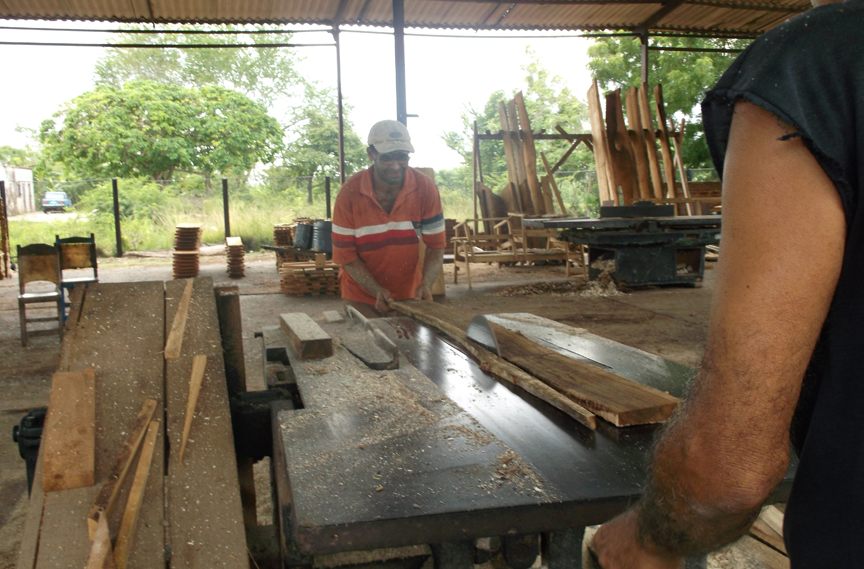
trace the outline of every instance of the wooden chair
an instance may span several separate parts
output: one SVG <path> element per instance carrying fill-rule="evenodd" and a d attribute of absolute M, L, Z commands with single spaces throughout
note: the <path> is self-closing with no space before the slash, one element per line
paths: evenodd
<path fill-rule="evenodd" d="M 508 233 L 501 233 L 501 223 L 508 218 L 480 218 L 475 220 L 469 219 L 454 226 L 455 235 L 451 240 L 454 252 L 454 284 L 457 283 L 459 269 L 465 269 L 470 290 L 472 288 L 470 268 L 470 263 L 516 263 L 518 260 L 513 250 L 509 245 L 511 237 Z M 472 229 L 471 225 L 484 222 L 494 224 L 494 234 L 480 233 Z M 479 224 L 474 226 L 479 228 Z"/>
<path fill-rule="evenodd" d="M 19 285 L 18 301 L 22 346 L 27 345 L 28 336 L 46 335 L 55 333 L 55 329 L 43 329 L 28 331 L 27 327 L 28 323 L 52 321 L 56 318 L 58 323 L 58 328 L 57 332 L 62 339 L 63 331 L 63 304 L 61 290 L 61 276 L 58 251 L 56 246 L 40 243 L 22 247 L 18 245 L 17 250 Z M 27 306 L 33 304 L 47 304 L 52 303 L 56 305 L 57 317 L 47 317 L 28 318 L 26 314 Z M 46 292 L 27 292 L 27 284 L 41 281 L 49 282 L 55 285 L 55 290 Z"/>
<path fill-rule="evenodd" d="M 66 317 L 65 309 L 69 306 L 66 297 L 77 284 L 87 285 L 98 281 L 98 268 L 94 234 L 92 232 L 89 237 L 70 237 L 61 239 L 59 235 L 55 235 L 55 245 L 58 249 L 61 277 L 61 294 L 64 310 L 64 322 Z M 92 269 L 92 274 L 65 276 L 64 271 L 78 269 Z"/>
<path fill-rule="evenodd" d="M 558 229 L 532 228 L 526 227 L 523 222 L 523 215 L 513 214 L 507 220 L 507 231 L 512 237 L 512 244 L 515 254 L 524 265 L 538 261 L 561 260 L 565 261 L 565 273 L 567 277 L 571 276 L 571 263 L 581 267 L 586 278 L 588 277 L 588 266 L 584 246 L 571 243 L 558 239 Z"/>

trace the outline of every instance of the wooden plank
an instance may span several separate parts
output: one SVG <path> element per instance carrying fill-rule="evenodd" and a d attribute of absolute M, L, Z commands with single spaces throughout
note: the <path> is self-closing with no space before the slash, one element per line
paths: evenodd
<path fill-rule="evenodd" d="M 320 359 L 332 356 L 333 352 L 332 339 L 326 332 L 305 313 L 288 313 L 280 315 L 280 325 L 282 330 L 298 355 L 302 359 Z"/>
<path fill-rule="evenodd" d="M 560 193 L 557 184 L 554 179 L 554 170 L 549 165 L 544 153 L 541 151 L 541 159 L 544 165 L 550 184 L 560 208 L 562 214 L 567 214 L 566 208 L 564 204 Z"/>
<path fill-rule="evenodd" d="M 690 196 L 689 188 L 686 174 L 683 162 L 683 157 L 681 151 L 681 144 L 679 144 L 678 137 L 673 136 L 672 140 L 675 152 L 675 161 L 677 164 L 680 180 L 681 180 L 680 185 L 682 189 L 684 198 L 689 198 Z M 687 216 L 693 215 L 693 211 L 690 203 L 685 204 Z M 683 134 L 685 122 L 682 118 L 679 132 L 679 136 Z"/>
<path fill-rule="evenodd" d="M 243 335 L 239 288 L 235 286 L 221 286 L 214 289 L 219 325 L 220 336 L 224 355 L 226 377 L 229 393 L 238 394 L 246 391 L 246 381 L 245 360 L 243 348 Z"/>
<path fill-rule="evenodd" d="M 585 142 L 587 147 L 592 148 L 588 140 L 583 137 L 592 135 L 569 135 L 560 125 L 556 125 L 555 129 L 564 135 L 573 138 L 567 138 L 571 143 L 571 145 L 552 167 L 552 172 L 556 173 L 582 141 Z"/>
<path fill-rule="evenodd" d="M 651 113 L 648 96 L 647 84 L 644 82 L 638 92 L 638 99 L 640 110 L 640 117 L 645 138 L 647 155 L 649 162 L 649 169 L 651 176 L 654 198 L 663 198 L 663 187 L 659 162 L 657 155 L 657 149 L 656 136 Z"/>
<path fill-rule="evenodd" d="M 23 530 L 20 548 L 16 565 L 16 569 L 32 569 L 35 565 L 44 505 L 45 492 L 37 484 L 32 487 L 27 508 L 27 514 Z M 41 480 L 42 475 L 43 451 L 38 454 L 33 480 Z"/>
<path fill-rule="evenodd" d="M 634 194 L 638 196 L 638 182 L 636 172 L 635 161 L 632 154 L 632 147 L 626 127 L 624 123 L 620 94 L 620 90 L 614 90 L 606 94 L 606 122 L 609 157 L 608 163 L 612 165 L 613 175 L 613 187 L 621 187 L 621 195 L 624 205 L 631 205 Z"/>
<path fill-rule="evenodd" d="M 166 399 L 165 430 L 169 452 L 165 482 L 166 493 L 170 496 L 165 519 L 169 521 L 167 536 L 171 552 L 169 569 L 193 567 L 248 568 L 243 514 L 235 455 L 228 396 L 212 279 L 199 277 L 194 280 L 184 342 L 184 350 L 179 359 L 165 361 L 166 376 L 165 387 Z M 194 426 L 181 468 L 179 456 L 194 355 L 207 355 L 207 364 L 196 407 L 198 417 L 207 418 Z M 183 287 L 182 281 L 167 281 L 166 286 L 165 323 L 170 323 L 176 314 Z M 140 550 L 137 544 L 132 553 Z"/>
<path fill-rule="evenodd" d="M 670 149 L 668 127 L 666 121 L 665 107 L 663 102 L 662 85 L 658 84 L 654 86 L 655 104 L 655 109 L 657 116 L 657 121 L 660 137 L 659 137 L 666 182 L 667 197 L 678 197 L 675 191 L 675 183 L 673 161 Z"/>
<path fill-rule="evenodd" d="M 728 554 L 727 557 L 734 557 L 732 566 L 741 567 L 761 567 L 765 569 L 790 569 L 790 562 L 789 558 L 770 547 L 748 536 L 745 536 L 737 541 L 733 547 L 727 550 Z"/>
<path fill-rule="evenodd" d="M 44 457 L 42 485 L 45 492 L 57 491 L 92 486 L 95 481 L 95 375 L 92 367 L 84 371 L 68 372 L 57 372 L 52 377 L 52 385 L 49 405 L 43 432 Z"/>
<path fill-rule="evenodd" d="M 100 516 L 97 526 L 96 532 L 94 534 L 90 552 L 87 561 L 86 569 L 116 569 L 114 559 L 107 517 Z"/>
<path fill-rule="evenodd" d="M 599 196 L 601 204 L 608 201 L 613 201 L 617 206 L 617 190 L 613 192 L 612 183 L 608 175 L 608 153 L 606 137 L 606 130 L 601 109 L 597 83 L 595 79 L 587 92 L 588 106 L 593 140 L 596 169 L 598 180 Z"/>
<path fill-rule="evenodd" d="M 625 103 L 630 140 L 636 164 L 639 188 L 639 198 L 644 199 L 652 198 L 647 152 L 638 101 L 638 88 L 634 87 L 625 92 Z"/>
<path fill-rule="evenodd" d="M 70 358 L 74 349 L 74 343 L 78 322 L 81 315 L 81 311 L 86 293 L 87 287 L 83 285 L 76 285 L 69 296 L 70 304 L 70 310 L 64 325 L 64 334 L 61 346 L 60 361 L 58 365 L 57 371 L 68 371 Z"/>
<path fill-rule="evenodd" d="M 525 104 L 522 92 L 520 91 L 515 95 L 514 100 L 516 105 L 520 128 L 520 133 L 523 140 L 522 148 L 526 174 L 531 197 L 535 214 L 544 214 L 548 213 L 538 177 L 536 165 L 537 161 L 536 151 L 530 121 Z"/>
<path fill-rule="evenodd" d="M 88 527 L 91 540 L 95 539 L 100 519 L 109 519 L 112 513 L 124 481 L 149 424 L 158 405 L 156 399 L 146 399 L 138 415 L 126 441 L 121 446 L 114 466 L 108 477 L 102 484 L 98 495 L 88 514 Z"/>
<path fill-rule="evenodd" d="M 523 212 L 521 197 L 518 191 L 519 181 L 518 168 L 513 155 L 513 142 L 511 138 L 511 130 L 504 102 L 499 102 L 499 114 L 503 136 L 503 143 L 507 168 L 509 184 L 506 190 L 510 193 L 512 202 L 516 207 L 515 212 Z"/>
<path fill-rule="evenodd" d="M 84 370 L 91 366 L 98 370 L 95 378 L 96 418 L 95 486 L 61 492 L 51 492 L 46 495 L 36 562 L 36 569 L 85 566 L 90 549 L 87 515 L 97 496 L 99 489 L 113 470 L 119 449 L 128 437 L 117 425 L 132 425 L 144 399 L 151 398 L 160 401 L 155 413 L 159 417 L 162 412 L 165 323 L 165 298 L 163 281 L 134 283 L 95 283 L 87 288 L 75 338 L 75 345 L 68 362 L 70 371 Z M 138 545 L 129 557 L 130 567 L 138 569 L 165 569 L 164 493 L 161 483 L 147 487 L 135 540 Z M 162 445 L 156 445 L 152 476 L 159 480 L 163 475 L 164 454 Z M 117 507 L 108 520 L 112 533 L 119 526 L 122 512 Z M 118 499 L 122 504 L 128 494 L 128 488 L 122 488 Z"/>
<path fill-rule="evenodd" d="M 185 288 L 180 303 L 180 307 L 173 320 L 172 326 L 167 339 L 164 352 L 165 354 L 165 359 L 176 359 L 180 354 L 190 302 L 193 284 L 192 278 L 186 280 Z"/>
<path fill-rule="evenodd" d="M 556 391 L 552 388 L 515 366 L 469 340 L 463 331 L 471 317 L 441 304 L 416 301 L 395 301 L 390 303 L 390 307 L 438 329 L 460 344 L 464 349 L 478 360 L 481 368 L 521 388 L 555 407 L 591 429 L 596 429 L 596 418 L 594 414 Z"/>
<path fill-rule="evenodd" d="M 782 535 L 773 530 L 767 523 L 758 517 L 749 530 L 749 534 L 759 540 L 786 555 L 788 555 Z"/>
<path fill-rule="evenodd" d="M 151 468 L 157 438 L 160 433 L 160 421 L 154 421 L 149 424 L 139 459 L 119 531 L 115 544 L 114 558 L 117 569 L 127 569 L 129 553 L 132 548 L 135 530 L 140 516 L 141 507 Z"/>
<path fill-rule="evenodd" d="M 507 105 L 508 111 L 513 157 L 518 169 L 519 181 L 518 189 L 524 214 L 534 214 L 535 212 L 529 187 L 527 172 L 526 173 L 523 146 L 519 125 L 515 99 L 508 101 Z"/>
<path fill-rule="evenodd" d="M 179 455 L 179 462 L 182 467 L 183 459 L 194 414 L 195 409 L 206 367 L 207 359 L 207 355 L 196 355 L 193 359 L 191 378 L 189 384 L 189 392 Z"/>

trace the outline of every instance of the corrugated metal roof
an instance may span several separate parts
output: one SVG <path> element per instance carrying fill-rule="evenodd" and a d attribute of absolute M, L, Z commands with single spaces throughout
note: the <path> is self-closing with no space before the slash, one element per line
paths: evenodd
<path fill-rule="evenodd" d="M 759 34 L 809 7 L 809 0 L 522 0 L 514 2 L 489 2 L 466 0 L 404 0 L 406 27 L 475 29 L 480 30 L 633 30 L 674 31 L 715 34 Z M 380 26 L 392 26 L 392 0 L 0 0 L 0 18 L 11 19 L 96 20 L 107 21 L 173 23 L 187 22 L 212 23 L 346 24 Z"/>

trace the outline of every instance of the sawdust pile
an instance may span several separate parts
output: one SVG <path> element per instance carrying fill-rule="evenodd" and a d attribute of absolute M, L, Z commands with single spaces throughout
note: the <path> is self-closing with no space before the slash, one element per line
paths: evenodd
<path fill-rule="evenodd" d="M 616 286 L 613 276 L 615 269 L 615 260 L 600 260 L 593 261 L 591 267 L 601 271 L 597 279 L 585 282 L 568 281 L 564 282 L 549 282 L 510 287 L 497 291 L 496 295 L 509 297 L 528 296 L 543 294 L 549 294 L 553 296 L 586 297 L 600 297 L 617 296 L 623 294 Z"/>

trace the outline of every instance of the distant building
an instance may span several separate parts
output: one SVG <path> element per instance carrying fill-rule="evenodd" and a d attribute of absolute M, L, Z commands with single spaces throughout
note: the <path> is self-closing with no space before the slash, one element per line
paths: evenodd
<path fill-rule="evenodd" d="M 1 178 L 5 183 L 6 207 L 10 216 L 36 211 L 34 194 L 33 175 L 32 169 L 23 167 L 3 165 L 2 170 L 3 177 Z"/>

